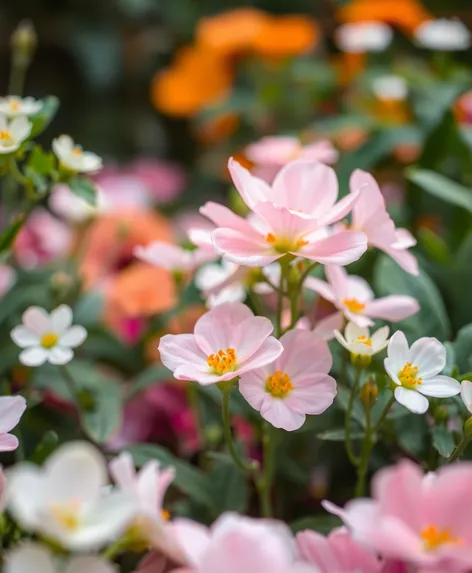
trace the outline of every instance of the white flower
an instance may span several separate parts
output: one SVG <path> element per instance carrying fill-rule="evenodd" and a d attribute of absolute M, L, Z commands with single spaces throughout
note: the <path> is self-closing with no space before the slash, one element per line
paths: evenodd
<path fill-rule="evenodd" d="M 415 39 L 419 45 L 427 49 L 445 51 L 454 51 L 467 50 L 471 44 L 471 34 L 467 27 L 459 20 L 437 19 L 438 20 L 427 21 L 418 26 L 414 33 Z"/>
<path fill-rule="evenodd" d="M 71 308 L 66 305 L 61 305 L 49 314 L 42 308 L 35 306 L 28 308 L 22 315 L 22 325 L 14 328 L 11 332 L 11 338 L 19 347 L 25 349 L 19 354 L 19 359 L 22 364 L 29 366 L 38 366 L 46 362 L 53 364 L 62 365 L 68 363 L 73 357 L 74 353 L 72 349 L 81 345 L 87 337 L 87 332 L 85 328 L 77 325 L 71 326 L 73 317 Z"/>
<path fill-rule="evenodd" d="M 23 141 L 27 139 L 30 134 L 32 125 L 25 116 L 22 116 L 9 120 L 5 114 L 0 114 L 0 154 L 5 154 L 13 152 L 19 148 Z"/>
<path fill-rule="evenodd" d="M 463 380 L 461 383 L 461 391 L 460 389 L 462 399 L 464 404 L 470 413 L 472 413 L 472 382 L 471 382 L 467 380 Z"/>
<path fill-rule="evenodd" d="M 360 22 L 358 23 L 351 23 L 345 24 L 336 29 L 335 36 L 336 42 L 340 50 L 350 53 L 381 52 L 385 50 L 391 42 L 393 37 L 393 30 L 387 25 L 380 22 Z"/>
<path fill-rule="evenodd" d="M 456 395 L 461 391 L 459 382 L 447 376 L 438 375 L 446 366 L 446 349 L 437 339 L 425 337 L 414 342 L 410 349 L 404 333 L 398 330 L 389 341 L 387 357 L 384 361 L 384 367 L 393 382 L 398 385 L 394 392 L 396 400 L 414 413 L 422 414 L 428 410 L 429 402 L 425 396 L 431 396 L 441 398 L 450 397 Z"/>
<path fill-rule="evenodd" d="M 334 334 L 339 343 L 350 352 L 353 356 L 372 356 L 381 351 L 387 346 L 388 342 L 389 328 L 385 326 L 379 329 L 371 336 L 370 331 L 368 327 L 361 327 L 353 322 L 348 322 L 344 331 L 344 337 L 338 330 L 334 330 Z"/>
<path fill-rule="evenodd" d="M 385 100 L 402 101 L 406 99 L 408 92 L 408 87 L 406 81 L 403 77 L 394 75 L 386 75 L 375 78 L 372 83 L 372 89 L 376 97 L 381 100 Z"/>
<path fill-rule="evenodd" d="M 102 160 L 99 156 L 92 152 L 83 151 L 82 148 L 76 145 L 70 136 L 63 135 L 53 140 L 52 147 L 54 152 L 63 166 L 68 169 L 75 172 L 88 173 L 96 172 L 102 168 Z"/>
<path fill-rule="evenodd" d="M 52 539 L 71 551 L 92 551 L 114 541 L 125 531 L 136 515 L 137 509 L 135 501 L 128 493 L 104 487 L 108 483 L 106 463 L 100 452 L 90 444 L 85 442 L 70 442 L 61 446 L 50 456 L 42 467 L 26 462 L 16 465 L 7 474 L 7 509 L 24 529 L 31 531 Z"/>
<path fill-rule="evenodd" d="M 243 279 L 247 269 L 228 261 L 223 260 L 220 264 L 208 264 L 201 267 L 197 272 L 195 276 L 195 285 L 202 293 L 206 298 L 206 305 L 209 309 L 225 302 L 243 302 L 246 297 L 246 289 L 243 283 Z"/>
<path fill-rule="evenodd" d="M 5 573 L 117 573 L 112 564 L 98 557 L 90 556 L 73 557 L 62 567 L 58 567 L 53 557 L 45 547 L 33 542 L 28 542 L 14 548 L 6 554 L 5 567 Z"/>
<path fill-rule="evenodd" d="M 192 250 L 185 249 L 179 246 L 159 241 L 154 241 L 145 246 L 140 245 L 134 248 L 133 254 L 139 259 L 153 266 L 175 272 L 188 272 L 192 271 L 201 264 L 207 261 L 209 256 L 214 257 L 214 254 L 205 249 L 199 248 Z"/>
<path fill-rule="evenodd" d="M 96 198 L 96 205 L 92 205 L 71 191 L 67 185 L 57 185 L 52 191 L 49 198 L 49 206 L 54 213 L 72 222 L 79 223 L 86 221 L 106 211 L 107 207 L 107 202 L 103 192 L 97 185 L 96 188 L 97 193 Z"/>
<path fill-rule="evenodd" d="M 42 102 L 31 97 L 22 98 L 15 96 L 8 96 L 4 97 L 0 97 L 0 113 L 4 114 L 10 118 L 22 116 L 29 116 L 34 115 L 40 111 L 43 106 Z"/>

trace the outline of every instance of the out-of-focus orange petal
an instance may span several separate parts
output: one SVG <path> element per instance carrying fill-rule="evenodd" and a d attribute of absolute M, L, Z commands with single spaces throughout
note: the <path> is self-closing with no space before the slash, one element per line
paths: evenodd
<path fill-rule="evenodd" d="M 293 56 L 308 52 L 317 45 L 319 38 L 319 30 L 317 25 L 311 18 L 300 15 L 289 15 L 285 16 L 267 18 L 264 22 L 254 40 L 253 49 L 255 53 L 263 57 L 279 59 L 278 58 Z"/>
<path fill-rule="evenodd" d="M 252 48 L 254 42 L 254 38 L 258 35 L 261 27 L 269 16 L 260 10 L 249 8 L 241 8 L 239 9 L 231 10 L 217 15 L 201 19 L 197 27 L 196 34 L 197 43 L 204 47 L 214 51 L 221 55 L 230 57 L 236 55 L 246 52 Z"/>
<path fill-rule="evenodd" d="M 417 0 L 352 0 L 350 3 L 338 10 L 338 17 L 340 21 L 345 22 L 378 21 L 384 22 L 394 26 L 398 26 L 411 34 L 419 25 L 425 21 L 433 19 L 433 15 Z"/>
<path fill-rule="evenodd" d="M 236 113 L 228 112 L 206 120 L 201 121 L 196 127 L 196 134 L 198 139 L 205 144 L 215 144 L 228 138 L 235 133 L 239 125 L 239 119 Z"/>

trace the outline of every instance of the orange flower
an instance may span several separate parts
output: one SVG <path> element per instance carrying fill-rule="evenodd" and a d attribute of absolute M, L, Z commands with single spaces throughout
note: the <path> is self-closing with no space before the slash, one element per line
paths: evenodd
<path fill-rule="evenodd" d="M 274 59 L 293 56 L 308 52 L 317 45 L 319 37 L 319 30 L 317 25 L 311 18 L 301 15 L 288 15 L 279 17 L 267 17 L 254 40 L 253 49 L 255 53 L 265 58 Z"/>
<path fill-rule="evenodd" d="M 186 117 L 191 116 L 208 106 L 226 98 L 230 89 L 232 81 L 232 74 L 227 64 L 219 55 L 198 46 L 188 46 L 177 53 L 176 61 L 168 68 L 156 74 L 153 80 L 151 88 L 151 100 L 157 109 L 167 114 L 180 117 Z"/>
<path fill-rule="evenodd" d="M 209 119 L 204 120 L 197 124 L 196 129 L 196 135 L 200 141 L 206 144 L 214 144 L 223 141 L 235 133 L 239 125 L 239 118 L 235 113 L 231 112 L 223 113 Z"/>
<path fill-rule="evenodd" d="M 338 13 L 339 19 L 343 22 L 380 21 L 402 28 L 408 33 L 412 33 L 419 25 L 425 21 L 433 19 L 432 14 L 417 0 L 352 0 L 349 4 L 339 10 Z"/>
<path fill-rule="evenodd" d="M 255 39 L 268 16 L 262 11 L 250 8 L 241 8 L 224 12 L 218 15 L 201 19 L 197 27 L 196 33 L 197 43 L 221 55 L 230 57 L 244 53 L 252 50 L 253 44 Z"/>

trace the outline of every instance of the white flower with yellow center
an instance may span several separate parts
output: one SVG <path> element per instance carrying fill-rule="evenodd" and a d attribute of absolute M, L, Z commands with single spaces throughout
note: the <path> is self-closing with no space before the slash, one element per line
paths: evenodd
<path fill-rule="evenodd" d="M 372 83 L 372 89 L 375 96 L 379 99 L 385 101 L 404 101 L 408 95 L 408 85 L 406 81 L 403 77 L 395 75 L 384 75 L 374 79 Z"/>
<path fill-rule="evenodd" d="M 88 442 L 70 442 L 61 446 L 50 456 L 42 467 L 26 462 L 17 465 L 7 473 L 7 509 L 24 530 L 37 533 L 60 544 L 64 548 L 73 551 L 92 551 L 117 540 L 136 517 L 138 508 L 132 496 L 126 492 L 107 487 L 108 480 L 106 463 L 101 453 Z"/>
<path fill-rule="evenodd" d="M 30 134 L 32 125 L 25 116 L 22 116 L 9 120 L 5 114 L 0 113 L 0 154 L 4 154 L 11 153 L 17 150 L 23 142 L 27 139 Z"/>
<path fill-rule="evenodd" d="M 380 22 L 357 22 L 353 23 L 348 23 L 338 27 L 335 33 L 335 40 L 340 50 L 349 53 L 382 52 L 388 47 L 392 40 L 393 36 L 393 30 L 387 25 Z"/>
<path fill-rule="evenodd" d="M 19 354 L 19 359 L 22 364 L 29 366 L 38 366 L 48 362 L 52 364 L 62 365 L 68 363 L 73 357 L 74 353 L 72 349 L 81 345 L 87 337 L 87 332 L 84 327 L 77 325 L 72 326 L 72 309 L 66 305 L 61 305 L 49 314 L 42 308 L 34 306 L 27 309 L 22 316 L 22 325 L 15 327 L 11 332 L 11 338 L 19 347 L 25 349 Z"/>
<path fill-rule="evenodd" d="M 459 20 L 438 19 L 424 22 L 414 30 L 414 34 L 415 40 L 420 46 L 430 50 L 447 51 L 458 51 L 467 50 L 471 44 L 471 34 L 468 28 Z"/>
<path fill-rule="evenodd" d="M 83 151 L 81 147 L 75 144 L 71 137 L 67 135 L 62 135 L 52 141 L 52 149 L 62 165 L 67 169 L 74 172 L 83 173 L 92 173 L 98 171 L 102 168 L 102 159 L 93 152 Z"/>
<path fill-rule="evenodd" d="M 42 102 L 31 97 L 22 98 L 15 96 L 0 97 L 0 112 L 11 118 L 22 116 L 31 116 L 36 114 L 44 107 Z"/>
<path fill-rule="evenodd" d="M 335 330 L 334 334 L 339 343 L 351 353 L 351 360 L 355 363 L 364 364 L 368 364 L 372 356 L 386 348 L 388 342 L 389 328 L 385 326 L 379 329 L 371 335 L 368 327 L 363 327 L 359 326 L 353 322 L 348 322 L 345 328 L 343 337 L 340 331 Z"/>
<path fill-rule="evenodd" d="M 459 394 L 461 388 L 458 381 L 448 376 L 439 375 L 446 365 L 446 349 L 437 339 L 425 337 L 414 342 L 410 348 L 403 332 L 397 331 L 391 338 L 388 345 L 388 355 L 384 362 L 384 366 L 388 375 L 397 386 L 394 391 L 395 399 L 413 413 L 423 414 L 428 410 L 429 404 L 427 396 L 439 398 L 451 397 Z"/>

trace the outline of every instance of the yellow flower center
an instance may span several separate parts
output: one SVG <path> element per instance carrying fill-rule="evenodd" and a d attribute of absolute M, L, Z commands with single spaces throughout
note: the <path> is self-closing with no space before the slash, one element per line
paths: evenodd
<path fill-rule="evenodd" d="M 363 311 L 364 310 L 366 305 L 354 298 L 350 299 L 343 299 L 343 303 L 347 309 L 351 312 L 355 313 L 359 313 Z"/>
<path fill-rule="evenodd" d="M 65 529 L 70 531 L 74 530 L 78 528 L 80 522 L 79 513 L 80 503 L 73 501 L 63 505 L 55 504 L 51 507 L 51 511 L 58 524 L 62 526 Z"/>
<path fill-rule="evenodd" d="M 3 129 L 5 130 L 0 130 L 0 140 L 6 143 L 8 143 L 12 141 L 12 139 L 13 139 L 9 130 Z"/>
<path fill-rule="evenodd" d="M 265 391 L 270 394 L 275 398 L 285 398 L 293 389 L 293 385 L 291 380 L 288 374 L 282 371 L 278 370 L 272 375 L 267 377 L 265 387 Z"/>
<path fill-rule="evenodd" d="M 169 511 L 165 509 L 162 509 L 161 511 L 161 515 L 162 517 L 165 521 L 169 521 L 171 516 Z"/>
<path fill-rule="evenodd" d="M 16 99 L 13 100 L 12 99 L 9 106 L 11 111 L 18 111 L 20 108 L 20 101 Z"/>
<path fill-rule="evenodd" d="M 54 333 L 45 333 L 41 338 L 41 346 L 44 348 L 49 349 L 53 347 L 57 344 L 59 337 Z"/>
<path fill-rule="evenodd" d="M 411 362 L 407 362 L 402 369 L 398 374 L 398 377 L 402 385 L 403 386 L 409 389 L 415 389 L 416 386 L 422 384 L 422 378 L 418 376 L 418 366 L 413 366 Z"/>
<path fill-rule="evenodd" d="M 235 370 L 236 368 L 236 354 L 234 348 L 227 348 L 226 351 L 220 349 L 217 353 L 210 355 L 207 360 L 207 364 L 213 369 L 214 373 L 218 375 L 222 375 Z"/>
<path fill-rule="evenodd" d="M 366 345 L 367 346 L 372 347 L 372 342 L 371 338 L 364 335 L 360 335 L 362 336 L 358 336 L 353 342 L 353 343 L 357 343 Z"/>
<path fill-rule="evenodd" d="M 459 543 L 459 539 L 452 535 L 449 529 L 438 529 L 435 525 L 431 525 L 421 530 L 421 536 L 423 540 L 424 544 L 424 550 L 429 551 L 433 550 L 443 545 L 449 543 L 455 544 Z"/>
<path fill-rule="evenodd" d="M 77 146 L 73 148 L 71 152 L 74 155 L 80 157 L 83 155 L 83 151 Z"/>
<path fill-rule="evenodd" d="M 308 244 L 308 240 L 300 239 L 294 243 L 284 237 L 277 237 L 272 233 L 268 233 L 265 237 L 266 242 L 273 245 L 275 251 L 279 253 L 285 253 L 291 251 L 296 251 L 300 248 Z"/>

